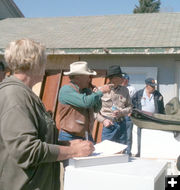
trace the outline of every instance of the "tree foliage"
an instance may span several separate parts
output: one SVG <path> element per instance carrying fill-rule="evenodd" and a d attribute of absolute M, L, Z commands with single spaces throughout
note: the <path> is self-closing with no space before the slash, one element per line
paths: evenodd
<path fill-rule="evenodd" d="M 135 5 L 136 6 L 133 11 L 133 13 L 150 13 L 159 12 L 161 3 L 160 0 L 139 0 L 139 6 Z"/>

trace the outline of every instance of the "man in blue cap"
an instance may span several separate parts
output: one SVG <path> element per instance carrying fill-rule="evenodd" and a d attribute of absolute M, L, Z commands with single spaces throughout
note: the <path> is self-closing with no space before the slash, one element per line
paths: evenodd
<path fill-rule="evenodd" d="M 140 90 L 136 92 L 132 98 L 133 107 L 140 110 L 144 111 L 147 113 L 157 113 L 164 114 L 165 110 L 164 109 L 164 104 L 163 97 L 159 91 L 155 88 L 157 85 L 156 80 L 150 77 L 145 80 L 145 84 L 146 84 L 145 88 Z M 141 138 L 141 128 L 138 128 L 138 151 L 136 156 L 138 157 L 140 156 Z"/>
<path fill-rule="evenodd" d="M 126 150 L 126 153 L 130 156 L 132 155 L 131 151 L 132 145 L 132 137 L 133 123 L 130 117 L 131 113 L 128 114 L 128 115 L 124 117 L 126 128 L 126 145 L 128 146 Z M 123 80 L 122 85 L 123 86 L 127 87 L 127 88 L 129 92 L 130 98 L 134 97 L 133 96 L 136 92 L 136 91 L 135 87 L 129 84 L 129 82 L 130 78 L 128 74 L 124 72 L 125 73 L 122 73 Z"/>
<path fill-rule="evenodd" d="M 129 93 L 131 99 L 135 93 L 136 93 L 136 91 L 135 87 L 130 84 L 129 82 L 130 78 L 128 74 L 126 73 L 122 73 L 123 79 L 124 79 L 122 85 L 127 87 L 129 92 Z"/>

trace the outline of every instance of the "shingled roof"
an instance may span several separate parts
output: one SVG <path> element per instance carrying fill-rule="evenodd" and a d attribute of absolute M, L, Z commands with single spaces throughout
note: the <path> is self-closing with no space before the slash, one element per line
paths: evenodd
<path fill-rule="evenodd" d="M 102 54 L 106 53 L 115 54 L 180 54 L 180 13 L 150 13 L 148 14 L 115 15 L 101 16 L 92 16 L 70 17 L 48 18 L 9 18 L 0 21 L 0 52 L 3 53 L 4 49 L 11 40 L 19 39 L 25 37 L 34 39 L 42 42 L 46 45 L 48 53 L 53 54 Z"/>

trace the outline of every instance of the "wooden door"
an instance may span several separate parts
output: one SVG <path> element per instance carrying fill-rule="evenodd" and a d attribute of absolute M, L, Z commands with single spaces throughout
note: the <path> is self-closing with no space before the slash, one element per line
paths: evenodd
<path fill-rule="evenodd" d="M 56 111 L 57 103 L 58 94 L 61 78 L 62 75 L 61 72 L 57 72 L 59 73 L 47 73 L 45 76 L 42 87 L 43 92 L 41 92 L 41 98 L 44 104 L 47 111 L 50 112 L 53 118 L 54 119 Z"/>

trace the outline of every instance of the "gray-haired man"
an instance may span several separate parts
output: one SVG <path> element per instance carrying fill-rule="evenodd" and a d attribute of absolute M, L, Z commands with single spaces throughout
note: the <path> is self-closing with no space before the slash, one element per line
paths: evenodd
<path fill-rule="evenodd" d="M 67 141 L 75 139 L 84 139 L 88 138 L 89 140 L 93 141 L 91 133 L 93 128 L 94 120 L 94 112 L 98 113 L 101 108 L 102 103 L 101 102 L 101 98 L 105 92 L 109 92 L 112 85 L 105 85 L 93 91 L 90 86 L 91 76 L 96 75 L 95 71 L 89 69 L 87 62 L 83 61 L 79 61 L 71 64 L 69 72 L 64 72 L 64 75 L 68 75 L 71 80 L 69 84 L 65 85 L 60 89 L 59 96 L 60 127 L 61 127 L 59 138 L 61 140 Z"/>

